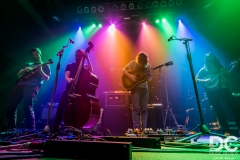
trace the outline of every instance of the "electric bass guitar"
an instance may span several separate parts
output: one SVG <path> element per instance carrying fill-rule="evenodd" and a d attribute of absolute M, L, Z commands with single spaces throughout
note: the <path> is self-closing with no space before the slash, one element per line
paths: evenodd
<path fill-rule="evenodd" d="M 48 64 L 52 64 L 54 62 L 50 59 L 48 62 L 41 64 L 40 64 L 36 66 L 30 71 L 24 75 L 20 77 L 17 81 L 17 83 L 24 81 L 28 79 L 37 72 L 37 67 L 39 66 L 43 66 Z"/>
<path fill-rule="evenodd" d="M 215 90 L 219 88 L 221 83 L 220 77 L 224 74 L 228 72 L 229 72 L 228 69 L 238 62 L 240 59 L 239 57 L 239 59 L 232 62 L 230 64 L 228 67 L 227 66 L 225 71 L 221 71 L 220 73 L 216 74 L 212 74 L 208 75 L 203 79 L 207 80 L 205 79 L 211 79 L 211 81 L 207 83 L 204 83 L 203 85 L 205 89 L 210 91 Z"/>
<path fill-rule="evenodd" d="M 150 72 L 148 71 L 146 72 L 129 72 L 130 74 L 135 76 L 137 81 L 133 82 L 129 77 L 124 74 L 122 76 L 122 83 L 125 89 L 126 88 L 127 90 L 131 90 L 139 84 L 147 81 L 148 77 L 148 75 Z M 162 67 L 165 66 L 173 65 L 173 62 L 171 61 L 166 63 L 165 63 L 153 68 L 152 69 L 154 70 Z"/>

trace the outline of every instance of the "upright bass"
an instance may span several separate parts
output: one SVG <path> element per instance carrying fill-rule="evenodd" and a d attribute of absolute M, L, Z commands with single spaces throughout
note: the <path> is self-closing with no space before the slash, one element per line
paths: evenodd
<path fill-rule="evenodd" d="M 98 98 L 96 98 L 95 93 L 98 86 L 98 81 L 99 83 L 98 77 L 89 71 L 84 67 L 84 62 L 85 58 L 86 57 L 82 58 L 75 76 L 74 81 L 71 85 L 69 92 L 69 101 L 68 105 L 65 110 L 64 117 L 64 124 L 67 126 L 71 126 L 77 128 L 92 128 L 98 121 L 100 117 L 100 107 Z M 93 44 L 92 42 L 88 42 L 88 46 L 85 51 L 85 53 L 89 54 L 89 53 L 93 48 Z"/>

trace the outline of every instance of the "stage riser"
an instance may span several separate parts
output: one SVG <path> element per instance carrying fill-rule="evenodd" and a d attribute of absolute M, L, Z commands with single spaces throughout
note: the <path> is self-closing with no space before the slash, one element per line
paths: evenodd
<path fill-rule="evenodd" d="M 47 140 L 45 145 L 44 146 L 44 152 L 47 156 L 54 157 L 59 157 L 83 159 L 96 159 L 113 160 L 111 159 L 118 160 L 131 160 L 132 158 L 132 144 L 128 142 L 108 142 L 92 141 L 88 141 L 66 140 Z"/>

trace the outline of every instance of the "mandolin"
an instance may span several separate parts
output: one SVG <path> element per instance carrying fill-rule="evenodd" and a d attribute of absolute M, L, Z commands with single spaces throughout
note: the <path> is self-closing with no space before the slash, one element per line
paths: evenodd
<path fill-rule="evenodd" d="M 139 84 L 147 81 L 148 77 L 149 71 L 145 72 L 128 72 L 131 74 L 135 76 L 137 80 L 138 81 L 133 82 L 129 77 L 124 74 L 122 76 L 122 83 L 125 89 L 126 88 L 128 90 L 132 90 L 134 88 Z M 162 67 L 165 66 L 173 65 L 173 62 L 171 61 L 166 63 L 165 63 L 153 68 L 152 69 L 154 70 Z"/>

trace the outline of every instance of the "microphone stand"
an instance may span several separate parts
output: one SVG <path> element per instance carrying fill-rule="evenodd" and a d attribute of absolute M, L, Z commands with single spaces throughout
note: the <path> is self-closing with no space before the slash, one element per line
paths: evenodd
<path fill-rule="evenodd" d="M 194 141 L 196 141 L 203 135 L 214 135 L 226 138 L 226 136 L 219 134 L 218 134 L 211 132 L 210 131 L 206 125 L 204 124 L 203 113 L 202 115 L 201 105 L 198 92 L 197 86 L 196 84 L 194 71 L 193 67 L 191 54 L 190 52 L 189 41 L 192 41 L 192 39 L 185 38 L 181 38 L 179 39 L 174 36 L 172 36 L 167 40 L 170 41 L 175 40 L 184 41 L 183 44 L 185 45 L 187 53 L 187 56 L 190 68 L 192 80 L 194 87 L 194 89 L 196 97 L 198 107 L 200 118 L 200 120 L 201 124 L 198 124 L 193 130 L 200 128 L 200 132 L 188 137 L 177 141 L 178 142 L 183 142 L 189 140 L 193 138 L 195 138 Z"/>
<path fill-rule="evenodd" d="M 50 118 L 52 107 L 53 102 L 55 93 L 56 91 L 58 79 L 58 75 L 60 68 L 60 63 L 64 50 L 64 49 L 68 47 L 69 43 L 73 43 L 71 44 L 75 43 L 69 38 L 69 39 L 68 43 L 64 46 L 63 47 L 58 53 L 57 56 L 59 56 L 58 65 L 57 63 L 56 70 L 56 74 L 54 83 L 54 87 L 53 89 L 50 103 L 48 103 L 49 108 L 48 111 L 48 116 L 46 126 L 44 127 L 42 132 L 46 132 L 48 133 L 50 132 L 50 128 L 49 124 Z"/>

